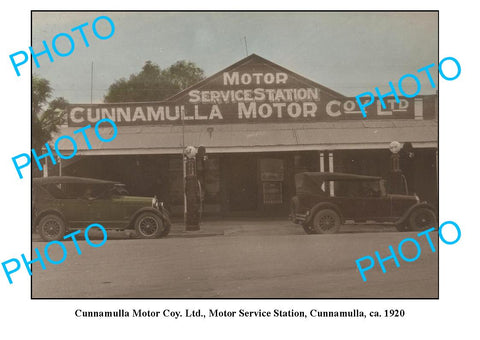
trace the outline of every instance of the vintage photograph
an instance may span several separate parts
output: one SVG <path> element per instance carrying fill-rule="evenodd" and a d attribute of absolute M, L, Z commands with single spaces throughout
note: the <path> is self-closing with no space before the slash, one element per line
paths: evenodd
<path fill-rule="evenodd" d="M 32 11 L 32 165 L 32 249 L 38 249 L 43 261 L 32 264 L 32 298 L 246 298 L 438 298 L 438 90 L 439 86 L 438 11 L 252 12 L 72 12 Z M 26 72 L 18 61 L 17 72 Z"/>

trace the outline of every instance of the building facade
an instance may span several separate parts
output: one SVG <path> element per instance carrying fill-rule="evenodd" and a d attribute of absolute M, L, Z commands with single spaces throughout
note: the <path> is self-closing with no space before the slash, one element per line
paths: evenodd
<path fill-rule="evenodd" d="M 77 156 L 60 162 L 58 172 L 62 174 L 113 180 L 125 183 L 133 195 L 155 195 L 164 200 L 174 213 L 183 213 L 183 173 L 182 152 L 186 145 L 205 146 L 209 159 L 198 163 L 198 174 L 204 189 L 204 213 L 222 216 L 256 216 L 287 215 L 290 199 L 295 193 L 294 174 L 305 171 L 343 172 L 388 177 L 391 167 L 390 141 L 411 142 L 415 155 L 413 170 L 415 187 L 410 189 L 421 198 L 434 204 L 438 202 L 437 172 L 438 164 L 438 101 L 436 95 L 407 98 L 401 97 L 398 104 L 393 97 L 384 99 L 387 108 L 383 108 L 379 99 L 367 108 L 367 118 L 363 117 L 354 98 L 344 96 L 259 56 L 253 54 L 164 101 L 144 103 L 88 104 L 71 105 L 68 109 L 68 125 L 59 133 L 73 136 L 78 146 Z M 115 122 L 118 128 L 117 138 L 107 144 L 92 137 L 88 146 L 81 134 L 73 134 L 74 131 L 89 124 L 93 126 L 104 117 Z M 68 140 L 63 140 L 59 148 L 68 154 L 74 147 Z M 100 127 L 102 135 L 111 136 L 114 130 L 110 127 Z"/>

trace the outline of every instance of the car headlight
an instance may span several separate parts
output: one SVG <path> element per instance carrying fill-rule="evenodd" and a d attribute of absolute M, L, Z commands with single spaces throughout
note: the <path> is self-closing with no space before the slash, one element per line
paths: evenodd
<path fill-rule="evenodd" d="M 159 209 L 159 204 L 158 200 L 156 196 L 155 195 L 152 199 L 152 207 L 156 209 Z"/>

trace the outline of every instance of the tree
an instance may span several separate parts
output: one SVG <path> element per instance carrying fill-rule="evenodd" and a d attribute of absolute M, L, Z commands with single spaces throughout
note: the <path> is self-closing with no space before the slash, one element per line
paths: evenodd
<path fill-rule="evenodd" d="M 157 64 L 147 61 L 138 74 L 132 74 L 128 79 L 122 78 L 114 82 L 109 88 L 107 93 L 104 97 L 105 103 L 126 102 L 160 101 L 165 99 L 194 84 L 204 79 L 204 71 L 192 62 L 181 60 L 162 71 Z"/>
<path fill-rule="evenodd" d="M 178 61 L 162 72 L 166 78 L 177 90 L 174 94 L 204 79 L 204 71 L 198 67 L 192 62 L 182 61 Z"/>
<path fill-rule="evenodd" d="M 58 133 L 58 127 L 65 122 L 65 116 L 64 111 L 68 103 L 63 97 L 59 97 L 52 100 L 48 101 L 52 94 L 52 89 L 48 80 L 34 75 L 32 77 L 32 146 L 38 154 L 41 152 L 42 147 L 52 139 L 54 133 Z"/>

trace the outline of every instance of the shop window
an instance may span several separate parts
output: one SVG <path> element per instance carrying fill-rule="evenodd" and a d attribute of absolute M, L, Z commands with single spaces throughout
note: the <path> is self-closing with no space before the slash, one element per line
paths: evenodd
<path fill-rule="evenodd" d="M 282 204 L 283 202 L 282 187 L 282 182 L 263 182 L 263 203 L 266 204 Z"/>
<path fill-rule="evenodd" d="M 260 161 L 261 181 L 284 181 L 284 161 L 281 159 L 261 159 Z"/>
<path fill-rule="evenodd" d="M 269 159 L 265 158 L 260 160 L 260 178 L 262 182 L 263 202 L 264 205 L 280 204 L 284 203 L 283 200 L 283 192 L 284 170 L 284 159 Z"/>
<path fill-rule="evenodd" d="M 295 173 L 319 171 L 319 167 L 318 152 L 304 151 L 306 152 L 299 152 L 294 155 L 294 171 Z"/>

